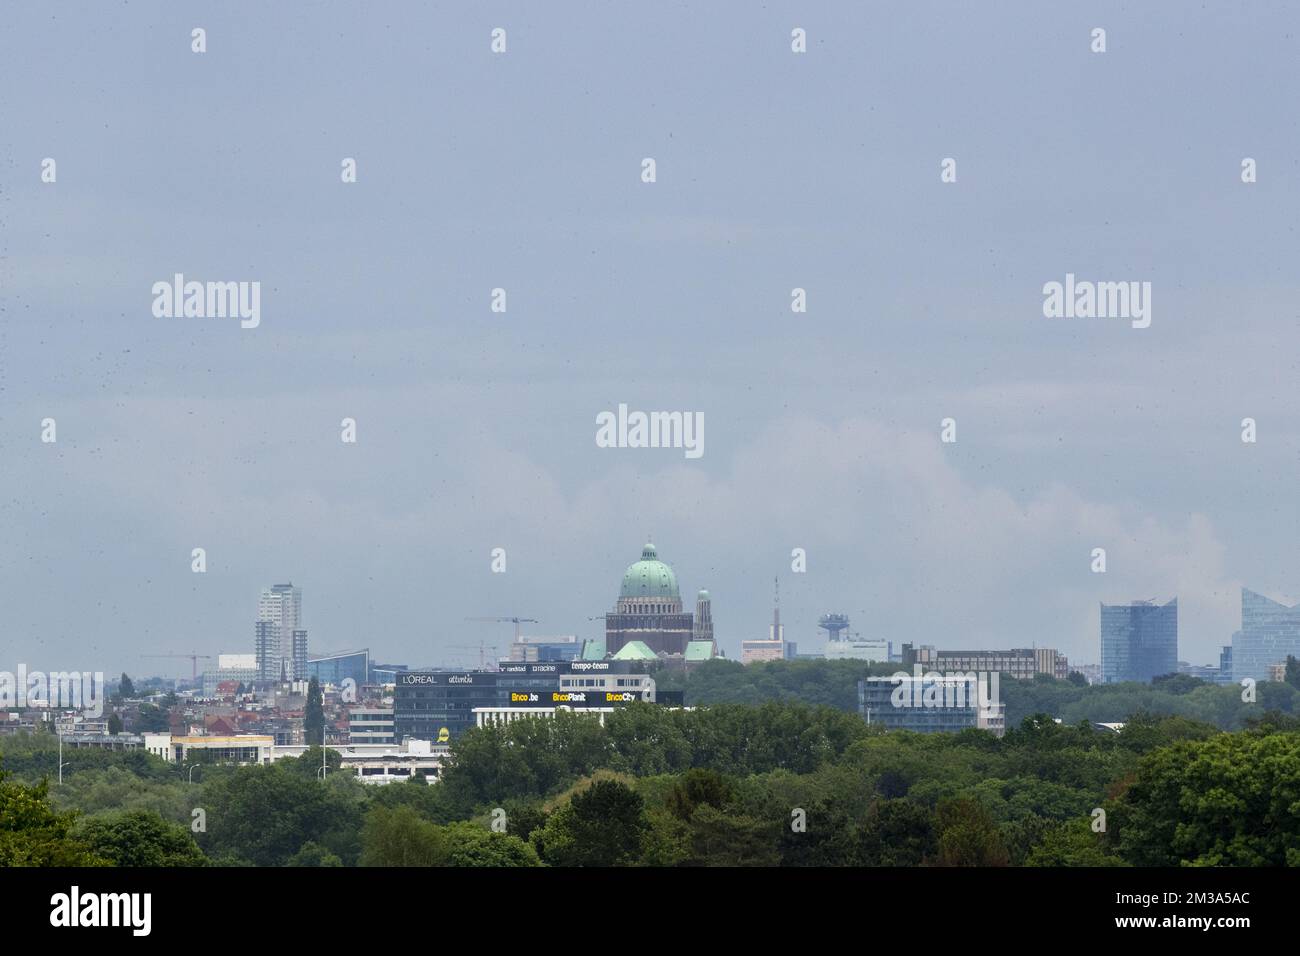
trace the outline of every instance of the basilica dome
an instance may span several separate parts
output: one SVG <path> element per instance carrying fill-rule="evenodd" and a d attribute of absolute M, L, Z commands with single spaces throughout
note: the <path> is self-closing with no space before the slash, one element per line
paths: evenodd
<path fill-rule="evenodd" d="M 678 585 L 674 572 L 668 565 L 658 559 L 655 547 L 652 543 L 647 543 L 642 550 L 641 559 L 628 568 L 623 578 L 619 599 L 650 599 L 654 598 L 680 600 Z"/>

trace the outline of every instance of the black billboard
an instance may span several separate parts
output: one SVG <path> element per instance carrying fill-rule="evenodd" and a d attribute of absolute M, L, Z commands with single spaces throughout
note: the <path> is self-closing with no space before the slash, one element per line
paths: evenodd
<path fill-rule="evenodd" d="M 501 696 L 501 704 L 510 707 L 536 707 L 543 708 L 566 707 L 577 709 L 590 708 L 621 707 L 644 699 L 641 693 L 633 691 L 620 691 L 597 689 L 567 690 L 544 690 L 521 688 L 507 690 Z"/>

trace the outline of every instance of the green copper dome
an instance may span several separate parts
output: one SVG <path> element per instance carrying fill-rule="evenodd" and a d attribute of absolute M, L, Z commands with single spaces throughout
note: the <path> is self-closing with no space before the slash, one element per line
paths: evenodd
<path fill-rule="evenodd" d="M 669 566 L 658 559 L 655 547 L 652 543 L 647 543 L 643 549 L 640 560 L 630 566 L 624 576 L 619 598 L 631 599 L 644 598 L 664 598 L 679 599 L 679 591 L 674 572 Z"/>

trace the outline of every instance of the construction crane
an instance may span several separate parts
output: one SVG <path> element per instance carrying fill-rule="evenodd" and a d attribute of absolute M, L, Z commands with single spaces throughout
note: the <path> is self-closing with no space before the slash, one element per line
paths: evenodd
<path fill-rule="evenodd" d="M 480 670 L 487 670 L 487 651 L 491 651 L 494 659 L 497 655 L 497 648 L 494 646 L 487 646 L 484 642 L 480 641 L 479 645 L 450 645 L 448 649 L 462 651 L 472 651 L 477 650 L 479 654 L 479 666 Z"/>
<path fill-rule="evenodd" d="M 191 659 L 192 665 L 192 681 L 197 679 L 197 659 L 213 660 L 213 655 L 203 655 L 195 653 L 189 654 L 146 654 L 140 656 L 148 658 L 186 658 Z"/>
<path fill-rule="evenodd" d="M 467 622 L 468 621 L 502 623 L 509 622 L 513 622 L 515 626 L 515 642 L 518 642 L 521 635 L 520 626 L 521 623 L 540 623 L 537 619 L 513 616 L 500 616 L 498 617 L 466 617 Z"/>

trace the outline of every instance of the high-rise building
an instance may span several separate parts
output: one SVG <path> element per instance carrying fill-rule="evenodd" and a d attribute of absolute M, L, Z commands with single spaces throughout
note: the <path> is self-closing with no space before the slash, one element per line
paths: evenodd
<path fill-rule="evenodd" d="M 279 680 L 281 675 L 280 636 L 280 627 L 271 620 L 257 620 L 255 624 L 254 651 L 257 664 L 257 679 L 261 681 L 270 681 Z"/>
<path fill-rule="evenodd" d="M 291 680 L 305 678 L 307 671 L 307 632 L 302 626 L 302 600 L 301 589 L 289 583 L 275 585 L 262 591 L 259 600 L 254 642 L 260 680 Z"/>
<path fill-rule="evenodd" d="M 308 656 L 307 647 L 307 630 L 300 628 L 293 629 L 291 662 L 293 670 L 292 679 L 304 679 L 308 678 L 307 669 Z"/>
<path fill-rule="evenodd" d="M 1178 672 L 1177 642 L 1177 599 L 1173 598 L 1163 606 L 1151 601 L 1140 601 L 1123 605 L 1101 605 L 1100 620 L 1101 665 L 1103 684 L 1130 681 L 1149 683 L 1153 678 Z"/>
<path fill-rule="evenodd" d="M 1300 658 L 1300 604 L 1289 607 L 1243 587 L 1241 591 L 1242 614 L 1242 629 L 1234 635 L 1231 653 L 1231 667 L 1234 681 L 1238 682 L 1245 678 L 1261 681 L 1268 681 L 1270 664 L 1284 663 L 1289 654 Z"/>
<path fill-rule="evenodd" d="M 262 590 L 258 607 L 258 620 L 270 620 L 280 625 L 290 632 L 300 624 L 302 617 L 302 604 L 301 589 L 289 583 L 276 585 Z"/>

